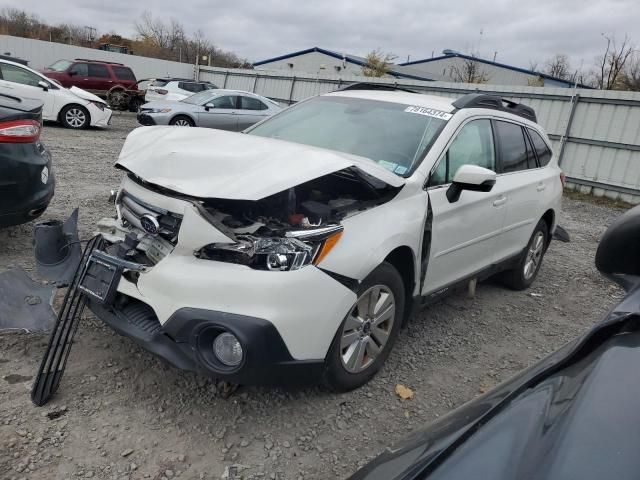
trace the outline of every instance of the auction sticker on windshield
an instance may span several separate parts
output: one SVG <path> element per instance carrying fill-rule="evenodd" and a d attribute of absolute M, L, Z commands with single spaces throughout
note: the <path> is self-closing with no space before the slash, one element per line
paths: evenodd
<path fill-rule="evenodd" d="M 452 117 L 452 114 L 442 111 L 430 108 L 417 106 L 408 106 L 404 111 L 409 113 L 413 113 L 437 118 L 447 121 Z"/>

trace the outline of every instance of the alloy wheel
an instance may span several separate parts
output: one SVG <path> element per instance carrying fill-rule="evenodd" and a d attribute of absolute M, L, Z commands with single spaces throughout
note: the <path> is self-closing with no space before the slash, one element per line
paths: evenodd
<path fill-rule="evenodd" d="M 361 294 L 348 316 L 341 334 L 340 345 L 340 354 L 343 367 L 350 373 L 358 373 L 368 368 L 382 352 L 390 336 L 395 318 L 396 308 L 395 298 L 391 290 L 383 285 L 374 285 Z"/>
<path fill-rule="evenodd" d="M 76 108 L 70 108 L 65 114 L 65 119 L 68 125 L 74 128 L 79 128 L 83 127 L 86 121 L 86 116 L 83 110 Z"/>
<path fill-rule="evenodd" d="M 183 126 L 190 127 L 191 125 L 191 124 L 188 120 L 184 119 L 177 119 L 174 123 L 175 126 Z"/>
<path fill-rule="evenodd" d="M 531 279 L 535 273 L 542 258 L 544 247 L 544 233 L 538 230 L 532 241 L 527 253 L 524 265 L 524 276 L 526 280 Z"/>

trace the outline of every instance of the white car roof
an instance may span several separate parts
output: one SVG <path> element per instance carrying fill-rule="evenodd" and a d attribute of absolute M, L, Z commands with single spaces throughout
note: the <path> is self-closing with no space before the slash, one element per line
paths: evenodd
<path fill-rule="evenodd" d="M 456 100 L 440 96 L 400 91 L 370 90 L 348 90 L 344 91 L 340 91 L 327 94 L 329 96 L 339 96 L 355 98 L 375 100 L 403 104 L 412 106 L 416 106 L 432 108 L 450 113 L 456 108 L 451 104 Z"/>

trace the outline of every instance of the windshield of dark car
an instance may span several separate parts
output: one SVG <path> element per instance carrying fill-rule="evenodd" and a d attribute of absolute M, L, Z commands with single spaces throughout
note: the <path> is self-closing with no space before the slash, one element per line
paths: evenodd
<path fill-rule="evenodd" d="M 208 90 L 204 90 L 204 91 L 196 93 L 180 101 L 189 104 L 199 105 L 203 105 L 217 96 L 217 94 L 213 92 Z"/>
<path fill-rule="evenodd" d="M 66 71 L 68 68 L 73 62 L 68 60 L 61 60 L 57 61 L 48 67 L 48 69 L 55 71 L 60 72 Z"/>
<path fill-rule="evenodd" d="M 451 115 L 445 112 L 417 106 L 381 101 L 339 96 L 325 96 L 314 98 L 291 107 L 247 131 L 248 134 L 285 140 L 362 156 L 368 158 L 400 176 L 408 176 L 413 172 L 435 140 Z"/>

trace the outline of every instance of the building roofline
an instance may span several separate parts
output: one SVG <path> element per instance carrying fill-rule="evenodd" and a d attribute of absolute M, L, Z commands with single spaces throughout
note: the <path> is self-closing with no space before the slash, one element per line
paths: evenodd
<path fill-rule="evenodd" d="M 318 47 L 310 48 L 263 60 L 252 63 L 254 67 L 277 61 L 283 60 L 310 53 L 316 52 L 324 54 L 340 60 L 343 60 L 350 63 L 361 66 L 365 66 L 367 64 L 352 57 L 347 54 L 341 55 L 335 52 Z M 388 72 L 389 75 L 399 78 L 403 78 L 415 80 L 428 81 L 433 81 L 433 79 L 427 77 L 416 75 L 403 73 L 390 69 Z"/>
<path fill-rule="evenodd" d="M 399 64 L 401 66 L 408 66 L 446 59 L 456 57 L 468 60 L 471 60 L 490 65 L 511 70 L 530 75 L 538 76 L 547 79 L 573 86 L 574 83 L 565 79 L 561 79 L 544 73 L 531 70 L 485 59 L 471 56 L 460 53 L 453 53 L 451 54 L 443 55 L 435 57 L 407 62 Z M 581 84 L 577 84 L 579 88 L 592 88 Z"/>

